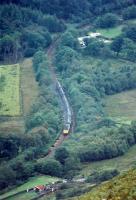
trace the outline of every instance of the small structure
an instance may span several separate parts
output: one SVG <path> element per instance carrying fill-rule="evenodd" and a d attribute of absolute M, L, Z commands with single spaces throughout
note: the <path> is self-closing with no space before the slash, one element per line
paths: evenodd
<path fill-rule="evenodd" d="M 78 39 L 79 45 L 80 43 L 81 48 L 85 48 L 86 46 L 85 41 L 84 43 L 84 38 L 83 37 L 79 37 Z"/>
<path fill-rule="evenodd" d="M 97 32 L 93 32 L 89 33 L 89 36 L 92 38 L 100 37 L 101 35 L 101 33 Z"/>
<path fill-rule="evenodd" d="M 99 41 L 100 41 L 106 44 L 113 42 L 112 41 L 112 40 L 104 38 L 101 34 L 102 33 L 96 32 L 90 32 L 88 36 L 78 37 L 78 41 L 79 43 L 81 48 L 86 48 L 86 46 L 85 39 L 89 39 L 94 38 L 92 39 L 97 38 L 98 40 Z"/>
<path fill-rule="evenodd" d="M 104 42 L 102 43 L 107 43 L 107 44 L 112 42 L 112 40 L 108 40 L 108 39 L 107 39 L 102 38 L 98 40 Z"/>
<path fill-rule="evenodd" d="M 81 178 L 79 179 L 74 179 L 71 181 L 76 182 L 83 183 L 87 180 L 85 178 Z"/>
<path fill-rule="evenodd" d="M 69 182 L 65 179 L 64 178 L 62 182 L 64 183 L 66 183 Z"/>
<path fill-rule="evenodd" d="M 39 186 L 35 186 L 34 189 L 35 192 L 41 192 L 45 190 L 46 190 L 46 186 L 42 185 L 37 185 Z"/>

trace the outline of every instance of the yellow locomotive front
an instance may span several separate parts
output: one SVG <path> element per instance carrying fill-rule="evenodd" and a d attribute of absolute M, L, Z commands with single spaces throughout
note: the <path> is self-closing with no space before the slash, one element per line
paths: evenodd
<path fill-rule="evenodd" d="M 63 135 L 65 135 L 65 136 L 69 134 L 69 130 L 68 129 L 64 129 L 63 131 Z"/>

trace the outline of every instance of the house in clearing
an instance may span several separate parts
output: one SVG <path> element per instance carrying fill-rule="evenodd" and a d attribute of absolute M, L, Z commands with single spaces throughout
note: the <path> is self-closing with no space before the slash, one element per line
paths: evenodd
<path fill-rule="evenodd" d="M 42 185 L 37 185 L 39 186 L 35 186 L 34 189 L 35 192 L 41 192 L 45 190 L 46 188 L 46 186 Z"/>
<path fill-rule="evenodd" d="M 100 41 L 104 43 L 108 43 L 106 44 L 113 42 L 111 40 L 103 38 L 101 34 L 102 33 L 96 32 L 90 32 L 89 35 L 81 37 L 78 37 L 78 41 L 80 45 L 81 48 L 86 48 L 86 44 L 85 40 L 87 39 L 94 38 L 95 39 L 96 38 Z"/>

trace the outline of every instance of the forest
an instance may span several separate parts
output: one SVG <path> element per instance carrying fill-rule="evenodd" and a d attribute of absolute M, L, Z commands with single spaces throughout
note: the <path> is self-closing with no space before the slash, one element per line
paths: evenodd
<path fill-rule="evenodd" d="M 0 2 L 0 32 L 1 36 L 0 43 L 0 62 L 3 64 L 13 64 L 18 63 L 25 59 L 31 58 L 35 77 L 39 89 L 39 95 L 31 107 L 29 113 L 24 117 L 25 125 L 25 133 L 17 133 L 12 132 L 6 133 L 0 131 L 0 190 L 4 191 L 16 185 L 20 185 L 31 177 L 40 174 L 48 175 L 71 179 L 78 174 L 79 174 L 83 164 L 102 160 L 109 159 L 123 155 L 128 151 L 130 147 L 136 144 L 136 122 L 132 121 L 130 125 L 122 124 L 119 126 L 113 119 L 109 118 L 105 110 L 105 97 L 136 88 L 136 67 L 135 63 L 136 59 L 136 5 L 134 0 L 116 0 L 112 2 L 109 0 L 70 0 L 49 0 L 32 0 L 28 1 L 24 0 L 6 0 Z M 54 143 L 61 131 L 63 127 L 61 110 L 58 99 L 55 93 L 52 78 L 50 71 L 50 61 L 48 57 L 48 51 L 52 44 L 54 50 L 52 62 L 57 76 L 65 91 L 75 116 L 76 122 L 75 130 L 56 151 L 53 158 L 44 160 L 40 159 L 48 154 L 50 148 Z M 106 36 L 84 39 L 86 48 L 81 48 L 77 38 L 88 34 L 89 31 L 97 32 L 97 30 L 107 30 L 121 26 L 121 31 L 117 36 L 109 38 Z M 3 81 L 0 75 L 0 88 L 2 87 Z M 105 43 L 106 38 L 111 43 Z M 0 121 L 4 120 L 0 115 Z M 114 172 L 112 170 L 108 176 Z"/>

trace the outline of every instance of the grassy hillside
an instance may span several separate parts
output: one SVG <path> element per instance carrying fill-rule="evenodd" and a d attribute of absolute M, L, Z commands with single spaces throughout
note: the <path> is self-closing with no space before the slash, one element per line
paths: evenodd
<path fill-rule="evenodd" d="M 127 199 L 131 200 L 135 200 L 136 198 L 136 168 L 135 170 L 131 170 L 124 174 L 118 177 L 117 177 L 106 183 L 101 184 L 101 185 L 94 189 L 90 192 L 80 197 L 75 198 L 72 200 L 103 200 L 101 199 L 110 200 L 127 200 Z"/>
<path fill-rule="evenodd" d="M 90 175 L 91 172 L 95 170 L 99 171 L 101 170 L 113 168 L 118 169 L 118 171 L 122 171 L 130 169 L 135 166 L 136 162 L 135 163 L 136 157 L 135 153 L 136 151 L 136 145 L 134 145 L 134 146 L 130 148 L 128 152 L 124 155 L 116 158 L 104 160 L 95 162 L 87 163 L 82 165 L 82 169 L 80 173 L 82 175 L 86 177 Z"/>
<path fill-rule="evenodd" d="M 130 124 L 132 120 L 136 120 L 136 113 L 135 109 L 136 99 L 136 90 L 130 90 L 132 91 L 121 92 L 121 93 L 109 96 L 107 96 L 105 100 L 106 100 L 106 107 L 105 109 L 106 111 L 109 115 L 109 117 L 118 123 L 121 123 Z"/>
<path fill-rule="evenodd" d="M 0 99 L 0 115 L 5 116 L 16 116 L 21 114 L 20 97 L 20 67 L 17 63 L 17 65 L 6 65 L 0 66 L 0 90 L 1 94 Z"/>

